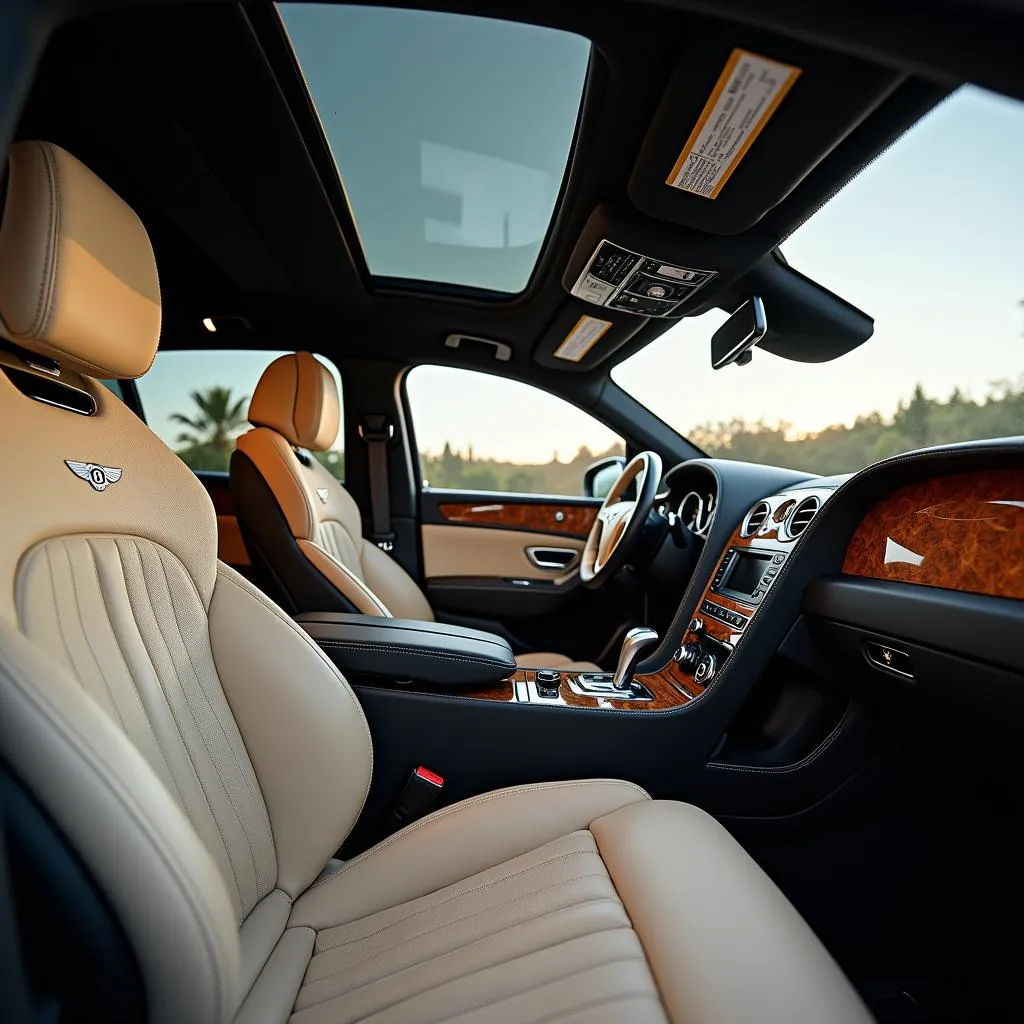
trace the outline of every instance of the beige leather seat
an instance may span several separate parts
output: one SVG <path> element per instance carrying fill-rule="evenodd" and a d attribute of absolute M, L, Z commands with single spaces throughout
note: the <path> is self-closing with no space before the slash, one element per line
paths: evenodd
<path fill-rule="evenodd" d="M 440 810 L 341 866 L 323 871 L 360 814 L 372 773 L 371 739 L 359 702 L 337 670 L 281 610 L 217 559 L 214 510 L 196 478 L 120 401 L 87 375 L 81 383 L 97 404 L 89 417 L 32 400 L 0 371 L 0 424 L 22 442 L 0 446 L 4 490 L 0 563 L 0 756 L 70 841 L 121 922 L 143 978 L 150 1022 L 319 1024 L 461 1022 L 860 1022 L 867 1013 L 836 965 L 783 896 L 716 822 L 692 806 L 652 800 L 630 783 L 599 780 L 533 785 L 489 794 Z M 7 337 L 73 371 L 120 378 L 144 374 L 156 350 L 161 316 L 156 271 L 146 232 L 130 210 L 65 151 L 39 143 L 19 143 L 12 151 L 7 208 L 0 231 L 0 312 Z M 67 462 L 90 464 L 83 476 Z"/>
<path fill-rule="evenodd" d="M 253 429 L 239 437 L 231 465 L 233 501 L 251 557 L 270 582 L 272 593 L 291 604 L 293 612 L 353 610 L 363 614 L 432 621 L 435 616 L 422 590 L 396 561 L 363 536 L 360 509 L 342 485 L 308 451 L 327 451 L 335 442 L 339 429 L 339 404 L 336 384 L 330 372 L 309 352 L 299 352 L 279 357 L 266 368 L 254 392 L 248 413 Z M 567 671 L 598 671 L 598 666 L 550 651 L 520 654 L 516 661 L 524 668 L 557 668 Z"/>

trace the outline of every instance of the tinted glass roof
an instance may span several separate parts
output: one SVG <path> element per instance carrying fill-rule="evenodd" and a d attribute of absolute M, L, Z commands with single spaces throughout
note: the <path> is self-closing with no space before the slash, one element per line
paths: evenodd
<path fill-rule="evenodd" d="M 371 275 L 461 285 L 508 293 L 525 289 L 541 250 L 558 199 L 573 142 L 590 55 L 589 40 L 555 29 L 456 14 L 355 6 L 285 3 L 278 6 L 338 167 Z"/>

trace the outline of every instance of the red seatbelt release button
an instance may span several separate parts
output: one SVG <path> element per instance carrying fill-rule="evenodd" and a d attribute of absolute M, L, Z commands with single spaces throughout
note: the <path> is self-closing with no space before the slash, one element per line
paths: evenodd
<path fill-rule="evenodd" d="M 400 828 L 428 814 L 435 809 L 439 802 L 444 784 L 444 777 L 421 765 L 411 773 L 396 804 L 392 818 L 393 824 L 396 828 Z"/>

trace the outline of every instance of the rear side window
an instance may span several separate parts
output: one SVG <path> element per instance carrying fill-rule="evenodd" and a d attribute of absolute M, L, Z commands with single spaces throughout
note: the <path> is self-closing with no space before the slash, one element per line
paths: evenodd
<path fill-rule="evenodd" d="M 195 471 L 227 471 L 236 438 L 249 428 L 247 416 L 250 398 L 266 366 L 284 352 L 204 350 L 166 350 L 160 352 L 148 373 L 136 382 L 141 402 L 149 427 Z M 345 478 L 341 431 L 335 446 L 330 451 L 313 453 L 339 480 Z M 335 378 L 341 398 L 341 383 L 335 365 L 321 358 Z"/>

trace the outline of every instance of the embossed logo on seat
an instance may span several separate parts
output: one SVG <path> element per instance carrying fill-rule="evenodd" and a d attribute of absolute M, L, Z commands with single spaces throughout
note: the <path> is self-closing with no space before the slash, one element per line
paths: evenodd
<path fill-rule="evenodd" d="M 316 492 L 322 502 L 326 504 L 328 502 L 329 494 L 329 490 L 326 488 L 317 488 Z"/>
<path fill-rule="evenodd" d="M 65 460 L 65 464 L 75 475 L 88 482 L 97 492 L 102 492 L 110 485 L 120 480 L 123 472 L 122 468 L 102 466 L 88 462 Z"/>

